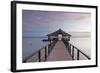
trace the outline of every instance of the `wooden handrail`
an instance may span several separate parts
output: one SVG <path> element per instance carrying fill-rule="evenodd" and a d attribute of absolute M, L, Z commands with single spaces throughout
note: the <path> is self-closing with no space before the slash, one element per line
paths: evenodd
<path fill-rule="evenodd" d="M 48 55 L 49 55 L 52 49 L 56 43 L 57 41 L 56 40 L 51 43 L 43 47 L 30 55 L 23 60 L 24 63 L 28 61 L 26 60 L 28 60 L 35 55 L 38 54 L 38 61 L 41 62 L 42 61 L 41 56 L 41 52 L 44 48 L 45 52 L 44 51 L 45 56 L 44 54 L 45 62 Z M 47 46 L 48 48 L 48 53 L 47 50 Z"/>
<path fill-rule="evenodd" d="M 71 46 L 72 46 L 78 51 L 80 51 L 78 52 L 82 54 L 88 59 L 92 59 L 84 53 L 76 47 L 75 46 L 71 44 Z M 70 43 L 69 42 L 69 44 L 70 44 Z"/>
<path fill-rule="evenodd" d="M 70 51 L 71 50 L 71 52 L 69 52 L 71 54 L 72 51 L 72 55 L 71 56 L 72 56 L 72 60 L 74 60 L 74 49 L 76 49 L 77 50 L 77 60 L 79 60 L 80 59 L 80 53 L 83 54 L 87 59 L 92 59 L 76 47 L 70 43 L 64 40 L 64 38 L 63 41 L 67 48 L 68 47 L 68 51 Z M 73 47 L 71 48 L 71 47 Z M 67 45 L 66 44 L 67 44 Z M 70 47 L 70 48 L 69 47 Z M 71 49 L 72 49 L 72 50 Z"/>

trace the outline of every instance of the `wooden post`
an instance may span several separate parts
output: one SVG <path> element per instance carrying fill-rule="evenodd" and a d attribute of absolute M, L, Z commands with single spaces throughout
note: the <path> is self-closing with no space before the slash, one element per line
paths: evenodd
<path fill-rule="evenodd" d="M 50 45 L 51 43 L 51 38 L 50 40 Z"/>
<path fill-rule="evenodd" d="M 69 54 L 71 54 L 71 50 L 70 46 L 71 46 L 68 42 L 68 50 Z"/>
<path fill-rule="evenodd" d="M 50 47 L 50 43 L 48 46 L 48 53 L 49 55 Z"/>
<path fill-rule="evenodd" d="M 47 54 L 47 50 L 45 45 L 45 60 L 46 62 Z"/>
<path fill-rule="evenodd" d="M 41 52 L 39 50 L 38 55 L 39 62 L 41 62 Z"/>
<path fill-rule="evenodd" d="M 74 60 L 74 46 L 72 46 L 72 60 Z"/>
<path fill-rule="evenodd" d="M 77 60 L 79 60 L 79 50 L 77 50 Z"/>
<path fill-rule="evenodd" d="M 69 44 L 69 52 L 71 55 L 71 44 Z"/>
<path fill-rule="evenodd" d="M 48 55 L 48 51 L 49 47 L 47 45 L 47 57 Z"/>

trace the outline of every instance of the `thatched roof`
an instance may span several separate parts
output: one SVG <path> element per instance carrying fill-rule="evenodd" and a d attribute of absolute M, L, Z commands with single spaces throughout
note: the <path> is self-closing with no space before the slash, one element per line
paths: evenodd
<path fill-rule="evenodd" d="M 49 36 L 58 36 L 58 34 L 62 34 L 62 36 L 71 36 L 71 35 L 67 33 L 60 29 L 52 33 L 46 35 Z"/>

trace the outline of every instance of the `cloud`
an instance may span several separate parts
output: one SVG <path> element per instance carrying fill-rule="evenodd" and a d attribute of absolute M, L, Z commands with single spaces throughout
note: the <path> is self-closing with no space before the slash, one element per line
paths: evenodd
<path fill-rule="evenodd" d="M 28 36 L 26 35 L 32 36 L 39 35 L 37 36 L 42 35 L 44 35 L 50 32 L 52 32 L 58 30 L 60 28 L 63 30 L 67 31 L 65 32 L 70 31 L 74 31 L 72 32 L 76 31 L 80 32 L 89 31 L 91 30 L 91 14 L 89 13 L 78 13 L 74 12 L 76 13 L 72 12 L 62 12 L 46 11 L 41 11 L 27 10 L 23 10 L 23 14 L 22 18 L 23 22 L 22 20 L 23 24 L 23 36 Z"/>

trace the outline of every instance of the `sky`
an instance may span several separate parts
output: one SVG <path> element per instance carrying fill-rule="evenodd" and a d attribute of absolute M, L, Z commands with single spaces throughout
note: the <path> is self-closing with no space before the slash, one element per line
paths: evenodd
<path fill-rule="evenodd" d="M 29 10 L 23 10 L 22 13 L 22 26 L 23 36 L 44 36 L 57 30 L 60 29 L 64 30 L 66 32 L 91 32 L 91 15 L 90 13 L 86 13 L 72 12 L 60 12 L 56 11 L 58 12 L 54 11 L 45 11 Z"/>

